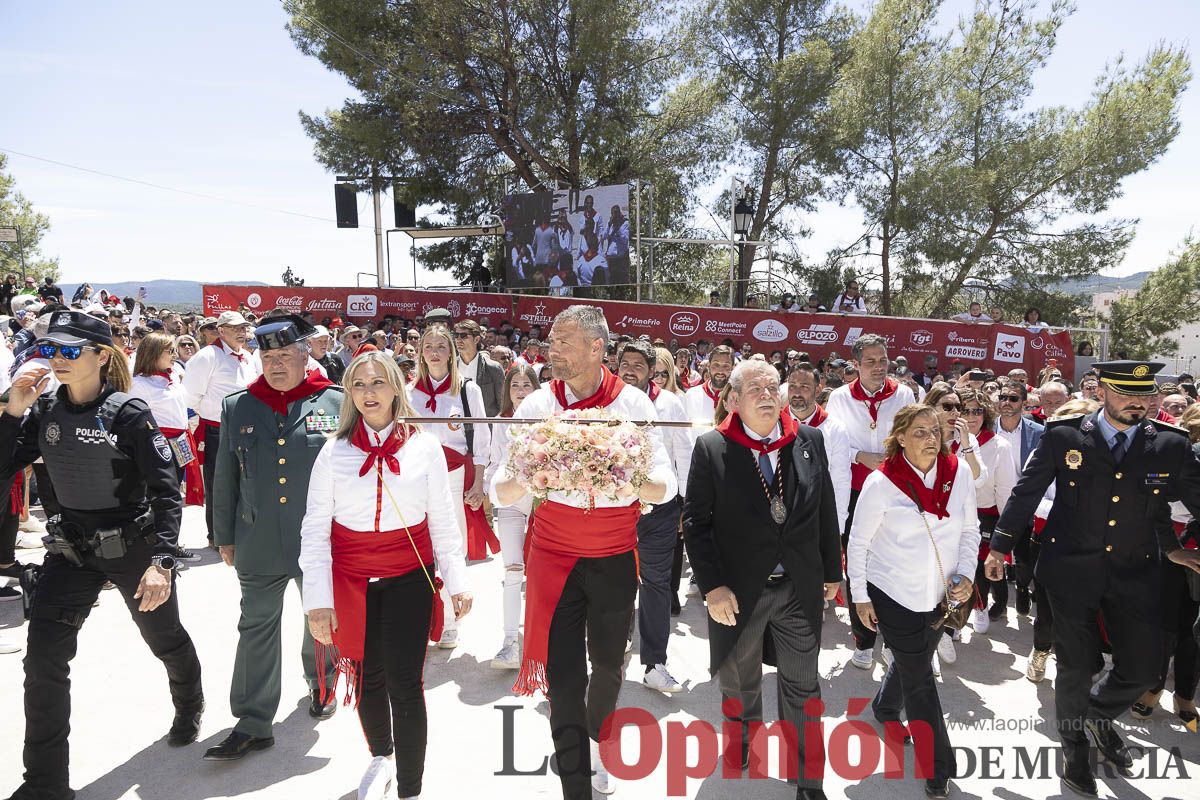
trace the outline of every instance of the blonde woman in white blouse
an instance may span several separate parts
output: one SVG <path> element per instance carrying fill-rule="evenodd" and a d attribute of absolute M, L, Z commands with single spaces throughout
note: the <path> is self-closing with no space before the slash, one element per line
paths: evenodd
<path fill-rule="evenodd" d="M 394 790 L 402 798 L 420 795 L 427 736 L 427 722 L 422 677 L 427 640 L 438 635 L 443 620 L 434 573 L 436 565 L 451 597 L 454 617 L 459 620 L 471 610 L 472 597 L 467 588 L 461 536 L 455 518 L 446 464 L 437 438 L 412 426 L 394 423 L 398 417 L 413 416 L 399 368 L 385 354 L 370 351 L 352 360 L 343 379 L 346 390 L 338 430 L 322 449 L 313 466 L 298 562 L 303 572 L 303 600 L 311 631 L 320 647 L 334 647 L 339 676 L 347 679 L 346 695 L 356 694 L 360 721 L 373 758 L 359 786 L 359 799 L 383 797 Z M 321 687 L 327 698 L 337 687 Z"/>
<path fill-rule="evenodd" d="M 930 406 L 911 404 L 898 411 L 886 441 L 883 464 L 867 478 L 859 497 L 847 545 L 847 571 L 853 598 L 869 598 L 854 609 L 866 627 L 880 631 L 894 655 L 871 707 L 880 722 L 897 722 L 904 711 L 918 749 L 931 731 L 933 750 L 933 777 L 926 780 L 926 796 L 946 798 L 954 760 L 933 676 L 932 657 L 943 633 L 930 626 L 938 617 L 938 605 L 948 593 L 952 602 L 970 602 L 980 537 L 974 480 L 968 467 L 948 451 L 937 414 Z"/>

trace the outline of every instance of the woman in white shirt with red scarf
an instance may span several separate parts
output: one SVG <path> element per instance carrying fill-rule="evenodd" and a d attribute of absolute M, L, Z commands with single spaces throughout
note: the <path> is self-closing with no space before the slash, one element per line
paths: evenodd
<path fill-rule="evenodd" d="M 457 620 L 469 612 L 473 599 L 467 588 L 465 569 L 446 464 L 436 437 L 394 420 L 414 414 L 405 395 L 403 377 L 390 357 L 371 351 L 354 359 L 343 376 L 346 389 L 338 430 L 323 447 L 313 466 L 298 562 L 303 572 L 303 603 L 317 647 L 333 647 L 339 676 L 347 679 L 346 698 L 356 696 L 358 715 L 373 759 L 360 784 L 359 798 L 382 797 L 394 791 L 402 798 L 420 795 L 427 738 L 427 720 L 422 679 L 427 640 L 437 639 L 443 618 L 435 564 L 450 594 L 453 615 Z M 336 694 L 336 686 L 321 686 L 325 698 Z"/>
<path fill-rule="evenodd" d="M 883 464 L 867 478 L 859 497 L 847 545 L 847 570 L 853 598 L 867 598 L 867 602 L 856 602 L 855 611 L 866 627 L 880 631 L 894 655 L 871 707 L 878 721 L 898 723 L 903 710 L 912 729 L 919 754 L 923 739 L 932 734 L 933 776 L 926 781 L 926 795 L 945 798 L 955 762 L 933 676 L 932 657 L 943 633 L 931 626 L 940 615 L 937 607 L 948 593 L 952 602 L 970 602 L 980 540 L 974 480 L 969 469 L 948 450 L 937 414 L 929 406 L 910 404 L 897 413 L 885 445 Z"/>
<path fill-rule="evenodd" d="M 491 552 L 500 552 L 500 545 L 488 523 L 483 507 L 485 493 L 484 472 L 490 457 L 490 430 L 487 424 L 435 423 L 422 427 L 440 441 L 448 468 L 452 495 L 462 500 L 455 504 L 455 515 L 463 540 L 463 548 L 468 561 L 483 560 Z M 458 358 L 451 331 L 443 325 L 435 324 L 424 330 L 418 345 L 417 377 L 408 390 L 411 405 L 418 416 L 453 418 L 486 416 L 482 392 L 476 383 L 461 380 L 458 370 Z M 457 627 L 451 615 L 446 616 L 444 632 L 438 646 L 443 649 L 453 649 L 457 644 Z"/>

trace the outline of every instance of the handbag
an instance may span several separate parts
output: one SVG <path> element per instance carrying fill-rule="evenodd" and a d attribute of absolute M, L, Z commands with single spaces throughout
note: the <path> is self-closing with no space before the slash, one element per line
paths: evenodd
<path fill-rule="evenodd" d="M 930 626 L 935 630 L 941 630 L 946 627 L 955 630 L 959 630 L 966 626 L 973 605 L 967 602 L 955 603 L 950 600 L 949 591 L 938 549 L 926 516 L 918 507 L 918 511 L 924 523 L 932 545 L 941 583 L 946 589 L 946 593 L 937 608 L 937 616 Z"/>

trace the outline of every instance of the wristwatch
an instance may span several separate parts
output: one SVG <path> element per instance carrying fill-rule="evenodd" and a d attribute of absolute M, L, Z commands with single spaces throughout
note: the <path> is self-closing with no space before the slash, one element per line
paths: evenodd
<path fill-rule="evenodd" d="M 175 570 L 177 565 L 177 561 L 175 557 L 170 555 L 156 555 L 151 558 L 151 564 L 159 569 L 170 572 Z"/>

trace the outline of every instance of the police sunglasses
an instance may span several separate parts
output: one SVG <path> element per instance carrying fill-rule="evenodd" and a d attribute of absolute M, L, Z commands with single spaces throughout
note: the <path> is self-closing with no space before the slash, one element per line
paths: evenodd
<path fill-rule="evenodd" d="M 98 352 L 100 348 L 88 346 L 76 346 L 52 344 L 40 344 L 38 347 L 39 356 L 46 359 L 51 359 L 60 353 L 65 360 L 74 360 L 78 359 L 84 350 L 90 350 Z"/>

